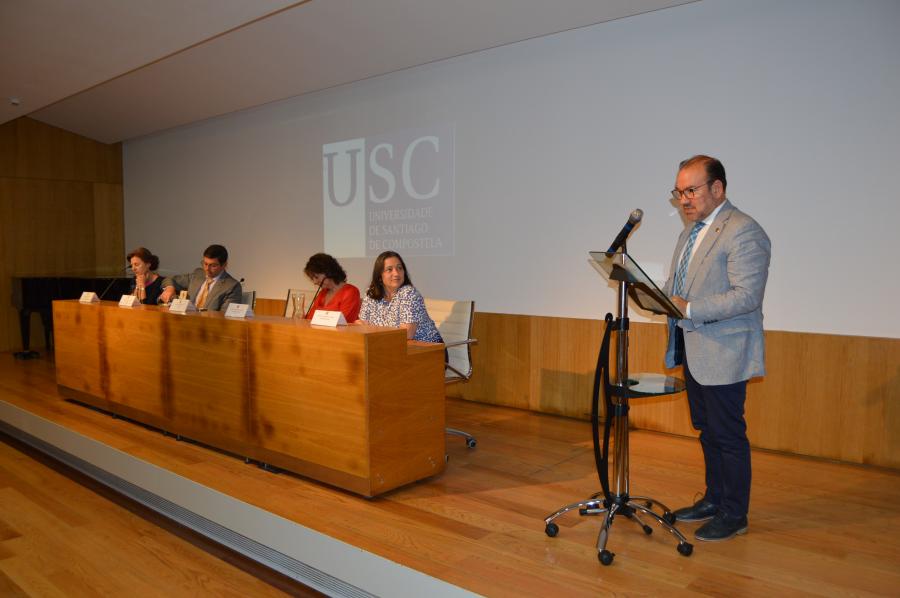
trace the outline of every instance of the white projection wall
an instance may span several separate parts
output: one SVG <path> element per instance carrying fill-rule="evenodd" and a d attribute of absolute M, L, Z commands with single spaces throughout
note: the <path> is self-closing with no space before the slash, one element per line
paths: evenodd
<path fill-rule="evenodd" d="M 304 286 L 302 269 L 309 255 L 324 249 L 323 146 L 348 140 L 390 138 L 403 131 L 452 130 L 454 147 L 452 210 L 452 254 L 408 257 L 413 282 L 426 296 L 475 299 L 479 311 L 598 319 L 615 307 L 615 293 L 587 263 L 587 251 L 607 248 L 633 208 L 644 209 L 644 220 L 630 237 L 629 252 L 656 278 L 664 277 L 682 221 L 668 197 L 678 161 L 699 152 L 719 156 L 728 171 L 730 200 L 759 220 L 772 238 L 773 256 L 764 308 L 767 329 L 900 337 L 900 319 L 897 315 L 900 202 L 900 3 L 893 0 L 705 1 L 472 54 L 320 92 L 127 142 L 124 149 L 127 246 L 146 245 L 161 257 L 163 271 L 185 271 L 199 264 L 202 248 L 217 241 L 231 251 L 230 270 L 262 297 L 282 298 L 289 287 Z M 371 258 L 341 258 L 352 282 L 364 290 L 371 275 Z"/>

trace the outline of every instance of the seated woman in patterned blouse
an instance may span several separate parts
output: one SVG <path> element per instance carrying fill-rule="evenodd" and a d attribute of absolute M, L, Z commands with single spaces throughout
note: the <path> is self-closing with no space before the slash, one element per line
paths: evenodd
<path fill-rule="evenodd" d="M 392 251 L 386 251 L 379 255 L 375 261 L 371 283 L 363 300 L 359 316 L 361 322 L 379 326 L 406 327 L 408 339 L 439 343 L 443 341 L 433 321 L 426 311 L 423 297 L 412 284 L 404 263 L 400 255 Z"/>

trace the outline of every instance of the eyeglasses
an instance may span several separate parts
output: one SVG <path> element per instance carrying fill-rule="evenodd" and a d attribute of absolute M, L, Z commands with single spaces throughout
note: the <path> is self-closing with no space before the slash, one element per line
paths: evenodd
<path fill-rule="evenodd" d="M 672 197 L 676 200 L 680 200 L 683 196 L 690 200 L 695 198 L 697 190 L 705 186 L 710 185 L 713 181 L 709 180 L 704 183 L 700 185 L 696 186 L 689 187 L 683 190 L 680 190 L 676 188 L 671 190 Z"/>

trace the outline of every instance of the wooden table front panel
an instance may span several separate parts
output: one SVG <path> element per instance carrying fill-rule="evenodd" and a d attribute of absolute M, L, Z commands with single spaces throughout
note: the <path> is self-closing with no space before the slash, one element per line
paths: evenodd
<path fill-rule="evenodd" d="M 371 335 L 366 338 L 368 346 L 368 392 L 370 411 L 370 447 L 372 495 L 405 484 L 407 479 L 421 479 L 442 472 L 446 464 L 445 404 L 444 381 L 444 345 L 416 344 L 408 347 L 404 337 Z"/>
<path fill-rule="evenodd" d="M 165 320 L 160 320 L 158 313 L 139 308 L 134 310 L 100 310 L 104 315 L 105 359 L 108 365 L 108 400 L 112 403 L 126 407 L 130 417 L 131 413 L 153 415 L 153 423 L 167 421 L 175 414 L 166 389 L 169 387 L 167 357 L 165 346 L 168 330 Z M 65 345 L 69 339 L 63 339 Z"/>
<path fill-rule="evenodd" d="M 126 309 L 109 302 L 87 305 L 72 301 L 55 301 L 53 318 L 57 327 L 57 380 L 63 394 L 164 429 L 371 497 L 410 482 L 442 472 L 444 467 L 444 416 L 443 353 L 441 345 L 406 345 L 405 331 L 364 326 L 331 329 L 312 327 L 307 321 L 268 317 L 241 320 L 225 319 L 221 313 L 171 314 L 166 310 L 148 306 Z"/>
<path fill-rule="evenodd" d="M 169 314 L 162 310 L 163 321 L 169 328 L 167 347 L 169 362 L 169 400 L 173 406 L 172 429 L 226 449 L 237 450 L 241 444 L 250 441 L 250 426 L 247 348 L 247 327 L 245 322 L 225 319 L 221 314 L 208 312 L 186 315 Z"/>
<path fill-rule="evenodd" d="M 306 461 L 308 467 L 327 466 L 351 477 L 368 478 L 368 418 L 365 388 L 365 335 L 354 327 L 335 330 L 311 328 L 306 321 L 289 321 L 266 323 L 251 327 L 249 351 L 252 364 L 253 430 L 258 446 Z"/>
<path fill-rule="evenodd" d="M 94 405 L 107 409 L 108 382 L 106 341 L 104 319 L 106 311 L 95 304 L 81 305 L 76 302 L 66 302 L 64 308 L 57 309 L 58 302 L 54 302 L 53 315 L 54 328 L 55 364 L 58 384 L 62 385 L 95 398 Z"/>

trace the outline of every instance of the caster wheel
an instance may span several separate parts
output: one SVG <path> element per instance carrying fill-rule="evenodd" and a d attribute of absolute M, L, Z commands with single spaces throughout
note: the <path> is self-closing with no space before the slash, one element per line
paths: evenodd
<path fill-rule="evenodd" d="M 604 549 L 598 554 L 598 558 L 601 564 L 605 566 L 611 565 L 614 559 L 614 553 Z"/>
<path fill-rule="evenodd" d="M 548 523 L 545 527 L 545 531 L 546 535 L 550 537 L 554 537 L 558 535 L 559 530 L 558 526 L 554 523 Z"/>
<path fill-rule="evenodd" d="M 648 525 L 644 525 L 643 528 L 643 530 L 646 535 L 650 535 L 653 533 L 653 529 Z"/>
<path fill-rule="evenodd" d="M 677 546 L 677 551 L 682 555 L 687 557 L 691 555 L 693 550 L 693 545 L 689 543 L 682 543 Z"/>
<path fill-rule="evenodd" d="M 476 447 L 477 443 L 476 439 L 472 438 L 471 439 L 467 439 L 466 442 L 467 448 L 472 449 Z"/>
<path fill-rule="evenodd" d="M 663 516 L 663 520 L 667 522 L 668 524 L 673 525 L 676 523 L 676 516 L 671 512 L 666 512 Z"/>

